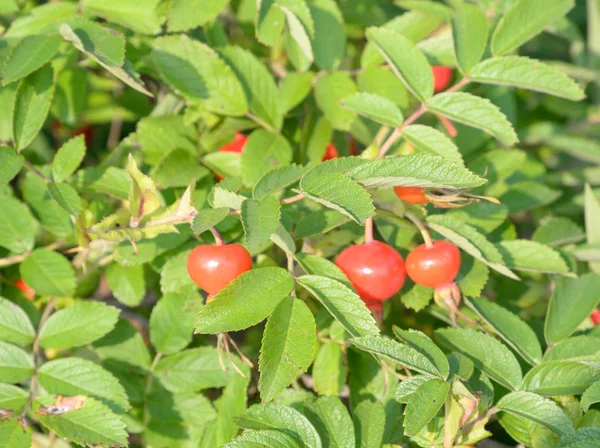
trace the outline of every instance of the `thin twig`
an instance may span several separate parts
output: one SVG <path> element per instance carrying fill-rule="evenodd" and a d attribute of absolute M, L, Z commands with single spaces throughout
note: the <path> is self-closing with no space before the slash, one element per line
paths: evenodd
<path fill-rule="evenodd" d="M 158 363 L 164 355 L 162 353 L 158 352 L 155 356 L 153 360 L 149 369 L 148 377 L 146 383 L 144 394 L 146 397 L 150 392 L 152 387 L 154 376 L 154 372 Z"/>
<path fill-rule="evenodd" d="M 401 126 L 397 127 L 384 143 L 381 147 L 377 159 L 382 158 L 389 150 L 401 135 L 404 129 L 421 117 L 427 110 L 425 102 L 418 109 L 403 122 Z M 465 77 L 460 81 L 446 91 L 445 93 L 452 93 L 466 86 L 471 81 Z"/>
<path fill-rule="evenodd" d="M 0 258 L 0 267 L 6 266 L 19 263 L 29 256 L 31 253 L 31 251 L 27 251 L 20 254 L 9 257 L 4 258 Z M 48 245 L 40 249 L 51 250 L 57 249 L 63 247 L 66 243 L 62 241 L 58 242 L 55 242 Z"/>
<path fill-rule="evenodd" d="M 300 194 L 281 200 L 280 203 L 282 205 L 289 204 L 300 200 L 304 198 L 305 197 L 304 194 Z"/>
<path fill-rule="evenodd" d="M 40 178 L 46 183 L 52 183 L 51 179 L 46 176 L 42 173 L 34 166 L 28 161 L 25 158 L 23 161 L 24 166 L 29 170 L 35 175 Z"/>
<path fill-rule="evenodd" d="M 372 243 L 374 239 L 373 236 L 373 216 L 371 216 L 366 219 L 365 223 L 364 238 L 364 242 L 367 243 Z"/>
<path fill-rule="evenodd" d="M 215 244 L 218 246 L 222 246 L 223 244 L 223 240 L 221 235 L 214 225 L 213 227 L 210 227 L 210 230 L 215 240 Z"/>
<path fill-rule="evenodd" d="M 22 413 L 22 418 L 25 418 L 34 401 L 36 391 L 37 391 L 38 380 L 37 376 L 40 363 L 40 335 L 42 329 L 55 307 L 56 302 L 56 298 L 53 298 L 47 303 L 39 322 L 34 341 L 32 351 L 33 353 L 34 369 L 30 385 L 28 400 Z"/>
<path fill-rule="evenodd" d="M 427 248 L 433 247 L 433 242 L 431 237 L 424 223 L 413 213 L 407 210 L 405 213 L 406 218 L 410 220 L 419 230 L 422 236 Z"/>
<path fill-rule="evenodd" d="M 271 133 L 280 134 L 279 130 L 278 130 L 270 125 L 260 118 L 253 114 L 249 112 L 247 112 L 246 116 Z"/>

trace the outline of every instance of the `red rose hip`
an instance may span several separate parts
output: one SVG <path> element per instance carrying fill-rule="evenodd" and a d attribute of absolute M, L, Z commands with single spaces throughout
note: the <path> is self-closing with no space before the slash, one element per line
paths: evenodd
<path fill-rule="evenodd" d="M 453 75 L 453 71 L 451 68 L 443 66 L 432 66 L 432 71 L 434 78 L 434 92 L 438 93 L 445 90 L 449 85 L 452 79 Z"/>
<path fill-rule="evenodd" d="M 227 144 L 223 146 L 218 151 L 222 152 L 242 153 L 246 143 L 249 138 L 240 132 L 236 132 L 233 142 Z"/>
<path fill-rule="evenodd" d="M 591 312 L 590 317 L 593 323 L 596 325 L 600 324 L 600 310 L 596 309 Z"/>
<path fill-rule="evenodd" d="M 419 246 L 409 253 L 406 259 L 406 270 L 409 277 L 417 284 L 429 287 L 436 288 L 446 285 L 454 281 L 460 269 L 461 257 L 459 249 L 451 243 L 444 241 L 435 241 L 431 247 L 424 244 Z"/>
<path fill-rule="evenodd" d="M 428 203 L 428 199 L 425 195 L 423 187 L 405 187 L 397 186 L 399 187 L 394 187 L 394 191 L 399 198 L 405 202 L 416 204 L 424 204 Z"/>
<path fill-rule="evenodd" d="M 209 245 L 201 245 L 193 249 L 188 257 L 187 264 L 187 269 L 191 278 L 198 286 L 211 295 L 215 295 L 241 274 L 252 268 L 252 260 L 250 255 L 244 247 L 235 244 L 217 246 Z"/>
<path fill-rule="evenodd" d="M 18 279 L 14 284 L 17 288 L 21 290 L 27 298 L 32 299 L 35 297 L 35 291 L 21 279 Z"/>
<path fill-rule="evenodd" d="M 325 152 L 322 158 L 322 161 L 325 161 L 337 158 L 339 157 L 339 152 L 338 154 L 336 147 L 332 144 L 334 143 L 329 143 L 326 148 Z"/>
<path fill-rule="evenodd" d="M 404 261 L 400 254 L 393 248 L 379 241 L 373 241 L 368 243 L 351 246 L 340 253 L 336 260 L 336 264 L 346 275 L 364 302 L 368 304 L 385 301 L 390 298 L 400 290 L 404 284 L 406 273 Z"/>

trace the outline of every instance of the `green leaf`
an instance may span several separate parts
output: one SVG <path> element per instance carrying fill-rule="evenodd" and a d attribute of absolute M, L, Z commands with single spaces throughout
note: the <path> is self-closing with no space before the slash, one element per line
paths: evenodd
<path fill-rule="evenodd" d="M 548 344 L 555 344 L 568 337 L 574 332 L 583 320 L 587 318 L 600 302 L 600 298 L 596 292 L 600 289 L 600 276 L 590 273 L 577 278 L 557 278 L 554 282 L 554 289 L 551 297 L 545 322 L 544 332 L 546 340 Z"/>
<path fill-rule="evenodd" d="M 563 436 L 573 432 L 573 425 L 563 410 L 554 402 L 531 392 L 520 391 L 510 393 L 501 398 L 496 405 L 499 410 L 527 419 L 545 427 L 557 434 Z"/>
<path fill-rule="evenodd" d="M 230 67 L 216 55 L 211 48 L 184 35 L 160 37 L 153 42 L 152 59 L 158 71 L 168 84 L 185 97 L 192 99 L 203 100 L 203 105 L 209 110 L 216 113 L 227 115 L 243 115 L 247 112 L 248 106 L 242 85 Z"/>
<path fill-rule="evenodd" d="M 137 220 L 138 225 L 141 218 L 154 212 L 160 208 L 161 204 L 161 200 L 156 187 L 152 179 L 140 171 L 132 154 L 130 152 L 126 169 L 130 179 L 129 200 L 129 209 L 132 220 Z"/>
<path fill-rule="evenodd" d="M 510 215 L 532 209 L 538 208 L 553 202 L 561 196 L 562 192 L 550 188 L 542 183 L 534 181 L 524 181 L 511 185 L 507 192 L 502 195 L 499 199 L 502 203 L 508 207 Z"/>
<path fill-rule="evenodd" d="M 402 344 L 388 338 L 380 336 L 367 336 L 352 339 L 350 344 L 364 351 L 401 365 L 418 372 L 434 376 L 441 376 L 437 367 L 427 354 L 411 345 Z"/>
<path fill-rule="evenodd" d="M 566 395 L 577 395 L 581 394 L 595 382 L 600 379 L 600 370 L 595 366 L 573 361 L 552 361 L 550 362 L 545 362 L 535 367 L 528 372 L 523 379 L 521 389 L 539 394 L 540 395 L 550 397 Z"/>
<path fill-rule="evenodd" d="M 354 410 L 353 415 L 355 431 L 355 435 L 357 442 L 357 448 L 379 448 L 381 447 L 384 434 L 386 418 L 385 411 L 381 403 L 376 402 L 372 402 L 368 400 L 363 400 Z"/>
<path fill-rule="evenodd" d="M 85 395 L 98 399 L 115 411 L 121 413 L 130 408 L 127 396 L 123 387 L 111 373 L 100 366 L 88 360 L 73 357 L 53 360 L 43 364 L 38 371 L 38 379 L 44 390 L 50 394 L 54 394 L 66 396 Z"/>
<path fill-rule="evenodd" d="M 76 280 L 74 271 L 68 260 L 63 256 L 53 251 L 42 249 L 36 249 L 21 263 L 20 268 L 21 278 L 40 295 L 49 295 L 65 297 L 69 297 L 74 293 Z"/>
<path fill-rule="evenodd" d="M 579 242 L 585 239 L 585 234 L 582 228 L 577 224 L 568 218 L 560 217 L 551 217 L 543 222 L 533 233 L 532 238 L 536 242 L 553 247 Z"/>
<path fill-rule="evenodd" d="M 301 103 L 312 90 L 312 82 L 314 78 L 314 74 L 310 72 L 303 73 L 299 72 L 289 73 L 280 81 L 279 90 L 279 100 L 282 105 L 282 110 L 284 113 L 289 111 Z"/>
<path fill-rule="evenodd" d="M 151 97 L 154 96 L 144 86 L 140 76 L 134 69 L 132 63 L 125 59 L 121 62 L 121 60 L 124 56 L 124 46 L 125 42 L 123 36 L 115 30 L 108 30 L 101 27 L 94 23 L 82 21 L 73 21 L 73 29 L 69 24 L 64 23 L 60 26 L 59 30 L 64 40 L 68 41 L 77 49 L 94 60 L 117 78 L 126 84 L 139 92 Z"/>
<path fill-rule="evenodd" d="M 403 121 L 403 116 L 401 111 L 393 102 L 388 99 L 373 93 L 359 92 L 344 98 L 341 103 L 341 106 L 358 114 L 366 117 L 378 123 L 394 127 L 399 127 Z"/>
<path fill-rule="evenodd" d="M 392 329 L 395 335 L 402 342 L 420 353 L 424 356 L 434 365 L 437 372 L 436 376 L 439 376 L 443 379 L 447 379 L 450 372 L 447 358 L 444 354 L 427 335 L 420 331 L 411 329 L 407 330 L 403 330 L 395 326 Z"/>
<path fill-rule="evenodd" d="M 10 250 L 16 253 L 22 253 L 31 250 L 34 246 L 36 233 L 33 216 L 26 205 L 11 196 L 2 196 L 2 207 L 0 207 L 0 246 Z"/>
<path fill-rule="evenodd" d="M 300 183 L 300 187 L 302 188 L 304 183 L 308 180 L 326 174 L 345 174 L 353 168 L 363 165 L 367 162 L 359 157 L 344 157 L 340 158 L 331 159 L 322 163 L 312 164 L 312 168 L 303 176 Z"/>
<path fill-rule="evenodd" d="M 12 180 L 19 172 L 23 165 L 23 157 L 10 148 L 0 148 L 0 185 L 6 184 Z"/>
<path fill-rule="evenodd" d="M 80 51 L 91 57 L 98 62 L 105 68 L 112 67 L 121 67 L 125 61 L 125 38 L 122 33 L 113 29 L 106 28 L 94 22 L 81 18 L 78 18 L 68 21 L 69 29 L 61 27 L 61 33 L 64 31 L 63 37 L 70 42 Z"/>
<path fill-rule="evenodd" d="M 588 412 L 592 404 L 600 402 L 600 381 L 596 381 L 584 392 L 581 398 L 581 406 L 584 412 Z"/>
<path fill-rule="evenodd" d="M 211 191 L 212 199 L 209 195 L 209 202 L 211 206 L 215 207 L 215 209 L 222 208 L 233 209 L 237 210 L 241 209 L 241 206 L 244 201 L 247 200 L 247 197 L 222 188 L 217 184 Z"/>
<path fill-rule="evenodd" d="M 23 346 L 31 344 L 35 336 L 35 331 L 25 311 L 14 303 L 4 298 L 0 297 L 0 340 Z"/>
<path fill-rule="evenodd" d="M 282 268 L 261 268 L 251 270 L 242 274 L 234 280 L 224 289 L 215 296 L 213 300 L 204 307 L 197 316 L 195 324 L 196 333 L 211 334 L 241 330 L 257 324 L 270 315 L 283 298 L 290 293 L 294 285 L 291 275 Z M 244 309 L 245 313 L 240 313 L 239 309 Z"/>
<path fill-rule="evenodd" d="M 127 366 L 127 370 L 140 371 L 144 372 L 149 368 L 151 363 L 150 354 L 140 333 L 130 322 L 124 319 L 119 319 L 113 330 L 100 339 L 96 340 L 93 344 L 93 351 L 104 361 L 114 364 Z"/>
<path fill-rule="evenodd" d="M 576 360 L 585 358 L 589 358 L 600 352 L 600 337 L 596 337 L 588 335 L 576 335 L 562 341 L 548 349 L 544 354 L 543 359 L 544 362 L 550 361 L 567 360 Z"/>
<path fill-rule="evenodd" d="M 187 262 L 191 250 L 185 250 L 173 256 L 169 257 L 162 267 L 161 274 L 160 283 L 162 294 L 173 293 L 183 294 L 188 297 L 195 295 L 198 288 L 189 275 L 187 269 Z"/>
<path fill-rule="evenodd" d="M 13 410 L 11 411 L 21 412 L 24 408 L 28 400 L 29 395 L 27 391 L 19 387 L 4 383 L 0 383 L 0 408 L 7 410 Z"/>
<path fill-rule="evenodd" d="M 348 222 L 349 218 L 345 215 L 333 210 L 317 210 L 301 218 L 295 228 L 294 235 L 298 238 L 304 238 L 316 235 L 321 235 Z"/>
<path fill-rule="evenodd" d="M 236 419 L 236 423 L 244 429 L 253 429 L 257 430 L 268 429 L 274 429 L 288 434 L 303 442 L 307 447 L 321 448 L 322 444 L 319 435 L 314 427 L 306 417 L 292 407 L 274 403 L 269 403 L 265 405 L 256 404 L 247 409 L 241 416 Z"/>
<path fill-rule="evenodd" d="M 293 255 L 296 251 L 296 244 L 293 238 L 290 234 L 281 223 L 277 227 L 275 231 L 270 238 L 273 243 L 283 250 L 286 254 Z"/>
<path fill-rule="evenodd" d="M 400 157 L 386 158 L 363 164 L 350 170 L 345 174 L 367 187 L 398 186 L 419 186 L 427 188 L 469 188 L 479 186 L 486 182 L 483 178 L 475 175 L 459 164 L 451 162 L 444 158 L 427 154 L 416 154 Z"/>
<path fill-rule="evenodd" d="M 482 298 L 474 298 L 470 299 L 465 299 L 465 303 L 472 309 L 489 325 L 494 329 L 497 334 L 531 365 L 535 365 L 540 363 L 542 359 L 542 352 L 541 347 L 536 335 L 529 325 L 528 325 L 516 315 L 507 310 L 501 306 Z"/>
<path fill-rule="evenodd" d="M 281 9 L 285 15 L 290 35 L 292 37 L 305 58 L 311 61 L 313 60 L 313 54 L 310 39 L 315 36 L 314 23 L 309 8 L 304 0 L 276 0 L 275 6 Z"/>
<path fill-rule="evenodd" d="M 276 448 L 301 448 L 301 446 L 295 438 L 283 432 L 272 430 L 259 430 L 255 431 L 247 431 L 242 434 L 223 446 L 223 448 L 237 448 L 258 447 L 262 446 Z"/>
<path fill-rule="evenodd" d="M 560 441 L 557 448 L 596 448 L 600 447 L 600 428 L 592 427 L 582 427 L 575 432 L 564 437 Z"/>
<path fill-rule="evenodd" d="M 322 396 L 313 402 L 306 404 L 305 410 L 305 414 L 311 422 L 318 432 L 324 447 L 352 448 L 356 448 L 352 421 L 346 408 L 339 398 L 330 396 Z"/>
<path fill-rule="evenodd" d="M 15 95 L 13 112 L 12 117 L 12 137 L 15 147 L 19 151 L 28 146 L 40 130 L 44 123 L 49 110 L 54 91 L 54 73 L 51 65 L 46 65 L 20 81 Z"/>
<path fill-rule="evenodd" d="M 387 98 L 403 110 L 409 108 L 409 95 L 401 80 L 392 72 L 384 67 L 378 66 L 369 66 L 357 75 L 357 84 L 360 91 L 371 93 Z"/>
<path fill-rule="evenodd" d="M 346 381 L 348 370 L 344 363 L 344 354 L 339 344 L 335 342 L 329 341 L 321 345 L 318 350 L 311 370 L 313 382 L 313 388 L 316 393 L 320 395 L 338 396 L 342 390 Z"/>
<path fill-rule="evenodd" d="M 420 385 L 415 392 L 408 398 L 408 402 L 404 414 L 404 434 L 410 437 L 414 436 L 422 430 L 436 415 L 444 404 L 447 396 L 450 390 L 451 384 L 438 379 L 432 379 Z"/>
<path fill-rule="evenodd" d="M 302 269 L 309 275 L 318 275 L 331 278 L 340 282 L 351 288 L 352 286 L 348 279 L 341 269 L 334 263 L 327 259 L 319 256 L 305 253 L 298 253 L 295 257 Z"/>
<path fill-rule="evenodd" d="M 286 138 L 281 135 L 270 132 L 260 129 L 253 132 L 246 143 L 241 158 L 242 162 L 242 177 L 245 185 L 251 186 L 255 184 L 266 174 L 272 169 L 281 165 L 287 165 L 292 161 L 293 153 L 292 149 Z"/>
<path fill-rule="evenodd" d="M 519 278 L 509 269 L 505 265 L 502 256 L 496 247 L 486 239 L 487 238 L 472 227 L 457 220 L 451 217 L 443 215 L 432 215 L 427 220 L 428 226 L 446 238 L 473 257 L 493 269 L 510 278 L 517 279 Z"/>
<path fill-rule="evenodd" d="M 45 348 L 51 348 L 62 349 L 86 345 L 100 338 L 110 332 L 115 326 L 119 313 L 118 309 L 100 302 L 77 300 L 74 304 L 51 315 L 42 328 L 39 334 L 40 345 Z"/>
<path fill-rule="evenodd" d="M 258 4 L 257 2 L 256 15 L 256 22 L 255 29 L 257 39 L 262 43 L 269 46 L 273 46 L 283 37 L 281 36 L 285 21 L 285 16 L 282 10 L 274 6 L 275 0 L 265 0 Z"/>
<path fill-rule="evenodd" d="M 269 402 L 301 374 L 305 372 L 311 364 L 316 343 L 316 325 L 311 311 L 301 300 L 291 297 L 282 300 L 269 317 L 264 331 L 259 362 L 260 379 L 259 384 L 262 403 Z"/>
<path fill-rule="evenodd" d="M 486 201 L 472 203 L 467 206 L 451 210 L 445 214 L 474 227 L 482 233 L 488 233 L 492 232 L 505 223 L 508 217 L 508 209 L 502 204 L 496 204 Z"/>
<path fill-rule="evenodd" d="M 158 302 L 153 309 L 150 318 L 150 340 L 158 352 L 168 355 L 175 353 L 183 349 L 192 341 L 194 322 L 195 316 L 201 305 L 201 301 L 199 297 L 195 298 L 189 298 L 181 294 L 165 294 Z"/>
<path fill-rule="evenodd" d="M 401 299 L 404 306 L 411 309 L 415 310 L 417 312 L 422 310 L 427 307 L 433 298 L 433 288 L 426 287 L 421 285 L 413 284 L 411 288 L 407 291 L 401 295 Z"/>
<path fill-rule="evenodd" d="M 408 38 L 411 42 L 415 43 L 427 37 L 440 27 L 444 20 L 443 17 L 437 14 L 424 14 L 417 11 L 411 11 L 397 16 L 382 27 L 396 32 Z M 361 66 L 364 67 L 381 64 L 385 62 L 384 58 L 379 52 L 374 42 L 368 42 L 361 57 Z M 366 26 L 373 22 L 367 22 L 364 25 Z"/>
<path fill-rule="evenodd" d="M 506 387 L 511 390 L 517 389 L 521 383 L 522 375 L 521 369 L 517 360 L 510 350 L 504 345 L 492 337 L 484 333 L 470 329 L 448 329 L 437 329 L 435 333 L 442 344 L 451 350 L 458 352 L 471 360 L 475 365 L 479 369 L 493 380 Z"/>
<path fill-rule="evenodd" d="M 582 100 L 585 96 L 583 90 L 570 78 L 562 72 L 537 60 L 516 56 L 509 56 L 489 59 L 482 62 L 472 68 L 469 78 L 473 81 L 483 83 L 512 86 L 540 92 L 575 101 Z"/>
<path fill-rule="evenodd" d="M 200 3 L 193 0 L 174 0 L 171 5 L 167 21 L 167 27 L 170 32 L 175 32 L 184 31 L 201 26 L 214 20 L 218 15 L 227 5 L 230 0 L 207 0 Z"/>
<path fill-rule="evenodd" d="M 404 404 L 408 403 L 409 399 L 417 390 L 424 383 L 433 379 L 428 375 L 414 375 L 399 382 L 398 386 L 395 392 L 394 397 L 397 401 Z"/>
<path fill-rule="evenodd" d="M 31 428 L 24 419 L 20 419 L 16 417 L 11 417 L 0 421 L 0 447 L 5 448 L 19 448 L 30 447 L 32 444 L 32 435 Z"/>
<path fill-rule="evenodd" d="M 341 101 L 347 97 L 356 93 L 356 86 L 348 74 L 338 71 L 319 77 L 314 87 L 314 93 L 317 104 L 333 128 L 343 131 L 349 131 L 351 124 L 355 118 L 355 113 L 342 108 Z"/>
<path fill-rule="evenodd" d="M 584 193 L 584 213 L 586 236 L 587 243 L 591 244 L 600 243 L 600 231 L 595 224 L 600 217 L 600 200 L 599 200 L 590 186 L 586 183 Z M 600 273 L 600 266 L 596 263 L 590 263 L 590 268 L 593 272 Z"/>
<path fill-rule="evenodd" d="M 109 287 L 114 296 L 122 303 L 130 307 L 135 307 L 140 304 L 146 291 L 144 275 L 144 270 L 142 265 L 136 265 L 128 267 L 121 266 L 116 263 L 112 263 L 108 268 L 106 272 L 106 279 Z"/>
<path fill-rule="evenodd" d="M 441 132 L 429 126 L 419 125 L 410 125 L 402 130 L 402 137 L 414 145 L 419 149 L 431 154 L 442 157 L 458 164 L 464 165 L 463 160 L 458 148 L 451 139 Z"/>
<path fill-rule="evenodd" d="M 223 364 L 227 370 L 224 372 L 219 361 L 219 355 L 215 347 L 201 347 L 187 350 L 162 358 L 157 365 L 155 371 L 156 376 L 167 390 L 176 393 L 188 393 L 209 388 L 218 388 L 226 386 L 232 377 L 239 374 L 234 370 L 229 359 L 223 359 Z"/>
<path fill-rule="evenodd" d="M 492 53 L 497 56 L 510 52 L 543 31 L 545 27 L 563 17 L 574 5 L 573 0 L 518 0 L 514 2 L 501 19 L 496 28 L 492 37 L 491 46 Z"/>
<path fill-rule="evenodd" d="M 430 111 L 444 116 L 452 120 L 481 130 L 493 136 L 499 140 L 504 144 L 509 146 L 518 142 L 518 138 L 511 124 L 499 108 L 488 100 L 465 92 L 440 93 L 427 101 L 427 107 Z"/>
<path fill-rule="evenodd" d="M 64 210 L 71 215 L 76 217 L 79 216 L 82 207 L 81 200 L 75 189 L 68 184 L 64 183 L 50 183 L 48 186 L 48 192 L 51 198 Z"/>
<path fill-rule="evenodd" d="M 195 216 L 191 227 L 193 232 L 198 235 L 206 231 L 215 226 L 225 219 L 228 215 L 229 211 L 229 207 L 221 207 L 219 208 L 214 208 L 200 209 Z"/>
<path fill-rule="evenodd" d="M 481 262 L 469 256 L 463 255 L 460 270 L 456 280 L 463 296 L 468 297 L 479 297 L 489 278 L 489 270 L 487 266 Z"/>
<path fill-rule="evenodd" d="M 511 241 L 501 241 L 497 246 L 503 256 L 507 266 L 512 269 L 530 272 L 536 272 L 552 274 L 569 274 L 569 268 L 559 253 L 549 247 L 530 240 L 515 240 Z"/>
<path fill-rule="evenodd" d="M 159 12 L 159 0 L 144 0 L 141 2 L 138 0 L 83 0 L 81 6 L 84 11 L 103 18 L 110 22 L 116 23 L 142 34 L 157 34 L 161 31 L 161 27 L 164 17 Z"/>
<path fill-rule="evenodd" d="M 342 325 L 351 335 L 356 337 L 372 335 L 377 335 L 379 330 L 374 320 L 372 315 L 358 295 L 341 282 L 328 278 L 315 275 L 307 275 L 297 278 L 297 282 L 309 292 L 314 297 L 319 300 L 334 318 L 339 321 Z"/>
<path fill-rule="evenodd" d="M 41 34 L 24 37 L 14 48 L 8 58 L 4 63 L 2 74 L 2 84 L 5 86 L 34 72 L 51 60 L 58 50 L 61 40 L 59 35 L 47 35 Z"/>
<path fill-rule="evenodd" d="M 468 3 L 464 3 L 456 8 L 452 16 L 452 32 L 457 61 L 462 72 L 470 75 L 471 70 L 481 59 L 484 53 L 487 43 L 489 32 L 489 27 L 485 13 L 477 6 Z"/>
<path fill-rule="evenodd" d="M 335 173 L 332 173 L 303 179 L 301 185 L 302 191 L 306 197 L 329 208 L 337 211 L 349 217 L 362 226 L 367 218 L 374 215 L 374 207 L 371 197 L 367 191 L 357 183 L 344 175 Z"/>
<path fill-rule="evenodd" d="M 251 112 L 258 117 L 275 128 L 280 130 L 283 120 L 283 113 L 279 99 L 279 92 L 271 74 L 267 68 L 250 52 L 239 47 L 230 46 L 219 51 L 221 55 L 232 69 L 239 80 L 245 92 L 248 101 L 248 105 Z"/>
<path fill-rule="evenodd" d="M 197 157 L 186 150 L 180 149 L 176 149 L 167 153 L 154 168 L 151 173 L 151 176 L 155 181 L 159 188 L 182 187 L 188 186 L 193 181 L 197 181 L 206 177 L 210 174 L 210 170 L 197 164 Z"/>
<path fill-rule="evenodd" d="M 52 174 L 54 181 L 58 183 L 62 182 L 71 176 L 76 170 L 84 158 L 86 150 L 84 136 L 80 135 L 72 138 L 62 145 L 59 149 L 52 163 Z"/>
<path fill-rule="evenodd" d="M 127 433 L 125 429 L 125 424 L 120 417 L 112 413 L 109 408 L 100 402 L 90 397 L 79 396 L 83 400 L 83 404 L 80 408 L 58 413 L 52 413 L 43 411 L 42 405 L 50 408 L 58 400 L 54 395 L 37 398 L 34 408 L 34 414 L 37 420 L 44 426 L 55 433 L 58 437 L 65 438 L 72 442 L 82 445 L 112 446 L 123 447 L 127 446 Z"/>
<path fill-rule="evenodd" d="M 272 194 L 297 182 L 306 171 L 306 167 L 293 164 L 275 168 L 263 175 L 253 188 L 253 197 L 260 200 Z"/>
<path fill-rule="evenodd" d="M 0 341 L 0 382 L 11 383 L 19 383 L 27 379 L 33 375 L 34 367 L 32 356 L 21 349 L 11 344 Z"/>
<path fill-rule="evenodd" d="M 404 35 L 391 29 L 381 28 L 367 28 L 366 35 L 369 41 L 374 43 L 394 72 L 403 82 L 408 89 L 421 101 L 427 101 L 433 96 L 433 76 L 430 65 L 422 52 Z"/>
<path fill-rule="evenodd" d="M 315 62 L 322 70 L 335 70 L 340 64 L 344 56 L 346 48 L 346 33 L 344 27 L 344 20 L 340 8 L 334 0 L 309 0 L 308 5 L 310 13 L 314 21 L 315 37 L 311 42 Z"/>

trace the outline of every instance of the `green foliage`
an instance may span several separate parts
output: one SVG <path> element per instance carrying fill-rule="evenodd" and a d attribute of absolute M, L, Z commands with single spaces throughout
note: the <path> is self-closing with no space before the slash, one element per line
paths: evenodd
<path fill-rule="evenodd" d="M 549 0 L 341 0 L 135 0 L 29 1 L 0 0 L 0 446 L 195 447 L 377 448 L 382 446 L 461 447 L 490 443 L 549 448 L 598 446 L 600 435 L 600 334 L 596 326 L 600 267 L 600 154 L 598 121 L 600 98 L 600 9 L 597 1 Z M 369 298 L 370 288 L 390 286 L 389 276 L 363 286 L 334 263 L 343 249 L 375 240 L 389 245 L 404 258 L 429 239 L 452 242 L 462 253 L 454 282 L 434 288 L 416 284 L 407 276 L 399 291 L 381 303 Z M 253 266 L 211 297 L 196 286 L 188 271 L 188 258 L 194 246 L 238 244 L 250 253 Z M 204 275 L 215 281 L 235 268 L 236 260 L 228 257 L 223 268 L 206 259 Z M 393 191 L 395 187 L 422 188 L 426 203 L 412 204 Z M 377 273 L 376 261 L 359 256 L 353 262 L 369 264 L 360 275 Z M 443 87 L 434 74 L 445 70 L 449 80 Z"/>

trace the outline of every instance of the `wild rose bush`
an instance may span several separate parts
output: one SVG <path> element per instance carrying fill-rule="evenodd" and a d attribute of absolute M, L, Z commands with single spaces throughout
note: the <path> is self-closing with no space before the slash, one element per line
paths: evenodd
<path fill-rule="evenodd" d="M 359 448 L 387 446 L 462 447 L 488 445 L 585 448 L 600 446 L 600 315 L 595 309 L 600 301 L 600 126 L 600 3 L 596 0 L 396 0 L 94 0 L 66 1 L 0 0 L 0 448 L 77 446 Z"/>

